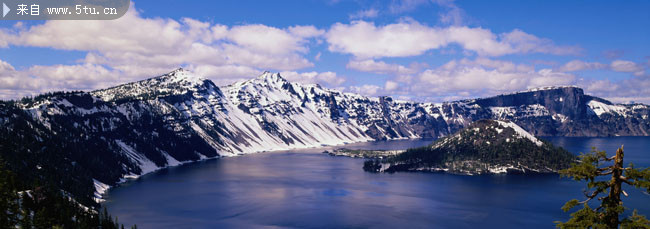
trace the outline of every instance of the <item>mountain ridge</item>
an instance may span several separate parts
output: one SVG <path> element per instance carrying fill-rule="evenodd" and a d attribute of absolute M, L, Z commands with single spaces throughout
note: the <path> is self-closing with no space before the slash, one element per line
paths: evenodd
<path fill-rule="evenodd" d="M 438 103 L 422 103 L 394 100 L 389 96 L 371 97 L 324 88 L 316 84 L 302 84 L 287 81 L 278 73 L 266 72 L 255 78 L 221 87 L 216 86 L 212 81 L 193 75 L 182 68 L 160 76 L 89 92 L 51 93 L 16 101 L 1 101 L 0 128 L 6 130 L 0 136 L 3 141 L 16 138 L 11 133 L 19 118 L 30 124 L 22 127 L 25 133 L 37 131 L 45 138 L 103 149 L 93 150 L 78 148 L 70 149 L 72 153 L 66 158 L 91 171 L 83 179 L 99 187 L 116 184 L 163 167 L 209 158 L 275 150 L 284 150 L 374 140 L 441 137 L 454 133 L 477 120 L 486 119 L 510 120 L 536 136 L 583 136 L 650 135 L 650 108 L 646 105 L 616 105 L 599 98 L 585 95 L 581 88 L 562 87 L 469 100 Z M 26 149 L 20 146 L 12 146 L 11 157 L 18 161 Z M 36 153 L 57 155 L 61 153 L 49 147 Z M 79 192 L 70 192 L 77 195 L 87 195 Z M 30 129 L 28 125 L 40 127 Z"/>

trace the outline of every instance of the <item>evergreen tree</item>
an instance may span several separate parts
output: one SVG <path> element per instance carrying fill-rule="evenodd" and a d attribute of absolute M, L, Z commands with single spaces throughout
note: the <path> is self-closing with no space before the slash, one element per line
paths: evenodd
<path fill-rule="evenodd" d="M 17 199 L 18 201 L 18 196 L 15 190 L 14 185 L 14 177 L 12 173 L 4 169 L 4 162 L 0 159 L 0 228 L 7 228 L 12 227 L 17 224 L 18 220 L 19 213 Z"/>
<path fill-rule="evenodd" d="M 622 228 L 650 228 L 650 221 L 643 216 L 638 214 L 636 210 L 628 217 L 621 219 L 619 217 L 625 210 L 621 198 L 621 194 L 628 195 L 622 188 L 622 184 L 624 183 L 637 188 L 645 189 L 646 192 L 650 191 L 650 168 L 640 169 L 634 168 L 633 163 L 626 167 L 623 166 L 623 160 L 624 154 L 623 147 L 619 148 L 614 156 L 608 158 L 605 151 L 599 151 L 594 147 L 590 153 L 579 155 L 580 162 L 575 164 L 570 168 L 560 171 L 563 176 L 570 177 L 577 181 L 587 181 L 588 191 L 585 191 L 586 200 L 582 201 L 575 199 L 569 201 L 561 208 L 566 212 L 579 204 L 583 204 L 583 208 L 571 214 L 571 219 L 566 222 L 556 221 L 557 227 L 562 228 L 618 228 L 619 224 Z M 596 209 L 589 207 L 588 202 L 595 199 L 602 202 Z M 611 176 L 610 180 L 605 178 Z"/>

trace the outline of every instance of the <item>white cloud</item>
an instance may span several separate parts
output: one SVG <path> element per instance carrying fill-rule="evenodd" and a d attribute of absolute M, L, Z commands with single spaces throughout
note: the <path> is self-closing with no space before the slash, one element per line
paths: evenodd
<path fill-rule="evenodd" d="M 199 74 L 203 74 L 216 82 L 226 83 L 241 78 L 243 74 L 257 75 L 263 70 L 293 71 L 314 65 L 305 57 L 308 53 L 311 42 L 320 38 L 326 32 L 313 26 L 298 25 L 285 28 L 278 28 L 259 24 L 241 25 L 231 27 L 188 18 L 177 20 L 166 18 L 143 18 L 133 6 L 124 16 L 116 20 L 106 21 L 47 21 L 41 24 L 28 26 L 18 23 L 14 27 L 0 30 L 0 47 L 22 46 L 50 48 L 60 50 L 74 50 L 87 52 L 86 56 L 76 65 L 36 66 L 20 72 L 31 77 L 13 77 L 3 76 L 3 84 L 0 88 L 8 88 L 10 85 L 28 87 L 33 91 L 53 90 L 78 88 L 93 89 L 109 84 L 128 82 L 162 74 L 180 66 L 188 66 Z M 40 82 L 55 79 L 63 82 L 32 83 L 33 79 Z M 121 76 L 105 77 L 109 73 Z M 83 82 L 78 77 L 88 79 Z"/>
<path fill-rule="evenodd" d="M 500 39 L 502 44 L 506 44 L 512 46 L 515 53 L 542 53 L 558 55 L 573 55 L 578 54 L 583 50 L 577 47 L 571 46 L 558 46 L 554 44 L 551 40 L 537 37 L 533 35 L 526 33 L 518 29 L 516 29 L 508 33 L 500 34 Z"/>
<path fill-rule="evenodd" d="M 399 85 L 397 82 L 389 80 L 387 80 L 385 84 L 384 89 L 387 91 L 393 91 L 397 89 L 398 89 Z"/>
<path fill-rule="evenodd" d="M 565 73 L 554 72 L 549 69 L 544 69 L 534 72 L 504 72 L 494 69 L 491 70 L 476 66 L 472 67 L 468 66 L 463 66 L 450 70 L 440 69 L 428 70 L 419 75 L 420 83 L 416 88 L 420 87 L 421 92 L 444 93 L 459 91 L 486 91 L 490 94 L 517 91 L 540 86 L 565 85 L 572 85 L 576 77 Z"/>
<path fill-rule="evenodd" d="M 421 7 L 430 3 L 432 3 L 439 6 L 439 19 L 442 24 L 450 24 L 458 26 L 463 24 L 466 16 L 464 11 L 459 7 L 455 4 L 454 0 L 393 0 L 388 8 L 391 13 L 397 14 L 411 11 Z"/>
<path fill-rule="evenodd" d="M 440 17 L 440 21 L 446 24 L 459 25 L 463 24 L 464 16 L 465 12 L 454 3 L 454 0 L 432 0 L 432 2 L 433 2 L 440 6 L 445 8 L 440 14 L 439 12 Z"/>
<path fill-rule="evenodd" d="M 345 24 L 337 23 L 332 26 L 325 36 L 329 44 L 329 50 L 334 52 L 349 53 L 361 58 L 384 57 L 401 57 L 421 55 L 428 50 L 438 48 L 446 42 L 442 37 L 437 35 L 437 31 L 416 22 L 410 22 L 391 24 L 381 27 L 374 26 L 374 23 L 362 21 L 355 21 L 350 24 Z"/>
<path fill-rule="evenodd" d="M 586 70 L 597 69 L 602 69 L 607 67 L 607 65 L 596 62 L 586 62 L 579 60 L 574 60 L 565 64 L 558 69 L 561 71 L 569 72 L 576 71 Z"/>
<path fill-rule="evenodd" d="M 91 64 L 67 65 L 58 65 L 48 66 L 36 65 L 24 70 L 17 70 L 7 62 L 0 60 L 0 99 L 16 99 L 24 96 L 33 95 L 49 91 L 58 90 L 64 90 L 68 91 L 75 90 L 86 90 L 94 88 L 111 86 L 117 84 L 120 80 L 120 72 L 112 71 L 102 66 Z"/>
<path fill-rule="evenodd" d="M 2 60 L 0 60 L 0 73 L 6 74 L 6 73 L 10 72 L 15 71 L 15 68 L 10 64 Z"/>
<path fill-rule="evenodd" d="M 444 101 L 452 99 L 468 98 L 490 96 L 498 94 L 524 90 L 535 87 L 565 85 L 574 85 L 577 81 L 574 75 L 546 69 L 535 70 L 531 65 L 517 64 L 508 61 L 496 60 L 484 58 L 477 58 L 473 60 L 468 59 L 454 60 L 450 61 L 445 64 L 433 69 L 428 69 L 413 76 L 394 77 L 394 81 L 404 84 L 391 92 L 403 95 L 416 96 L 431 101 Z M 386 84 L 386 91 L 390 87 L 394 86 Z"/>
<path fill-rule="evenodd" d="M 606 80 L 602 80 L 584 81 L 579 83 L 583 86 L 584 91 L 585 90 L 594 93 L 594 92 L 602 94 L 603 93 L 609 93 L 614 92 L 620 89 L 619 85 L 614 83 L 609 80 L 605 79 Z"/>
<path fill-rule="evenodd" d="M 650 104 L 650 81 L 650 77 L 645 73 L 644 64 L 636 63 L 631 61 L 621 60 L 614 60 L 608 67 L 613 71 L 631 73 L 634 75 L 630 78 L 614 81 L 610 81 L 609 79 L 597 80 L 585 80 L 579 83 L 588 93 L 608 99 L 614 102 L 623 103 L 627 103 L 632 101 Z"/>
<path fill-rule="evenodd" d="M 326 40 L 330 51 L 354 55 L 345 67 L 359 71 L 390 75 L 390 79 L 382 83 L 348 87 L 344 90 L 369 95 L 384 95 L 388 93 L 415 98 L 439 99 L 466 98 L 496 94 L 540 86 L 577 84 L 583 86 L 587 92 L 621 101 L 633 98 L 637 101 L 646 102 L 644 95 L 650 94 L 650 80 L 645 73 L 650 63 L 637 63 L 625 60 L 616 60 L 608 64 L 573 60 L 554 70 L 543 69 L 536 70 L 533 66 L 486 58 L 513 54 L 543 53 L 559 55 L 575 54 L 581 51 L 575 47 L 557 46 L 550 40 L 538 37 L 516 29 L 506 33 L 496 34 L 489 29 L 462 26 L 462 11 L 449 0 L 435 0 L 436 4 L 447 9 L 440 14 L 443 23 L 455 25 L 450 27 L 429 26 L 410 19 L 403 19 L 393 24 L 379 25 L 364 21 L 353 21 L 348 24 L 336 23 L 325 31 L 310 25 L 299 25 L 281 28 L 258 24 L 228 26 L 187 18 L 177 20 L 166 18 L 144 18 L 133 6 L 123 18 L 111 21 L 49 21 L 35 25 L 28 25 L 18 22 L 13 27 L 0 29 L 0 48 L 16 46 L 39 47 L 87 52 L 85 58 L 72 65 L 33 66 L 19 70 L 0 59 L 0 98 L 12 98 L 54 90 L 90 90 L 158 75 L 177 67 L 183 66 L 222 85 L 257 75 L 263 70 L 276 70 L 289 80 L 305 83 L 317 83 L 339 88 L 347 79 L 333 72 L 299 71 L 314 65 L 306 56 L 311 56 L 310 47 Z M 406 57 L 422 55 L 431 50 L 455 48 L 461 46 L 463 52 L 478 55 L 473 59 L 453 60 L 439 67 L 422 71 L 426 66 L 419 63 L 404 65 L 378 60 L 384 57 Z M 614 71 L 632 73 L 635 77 L 612 82 L 608 80 L 583 80 L 569 73 L 586 69 L 609 69 Z M 396 12 L 410 10 L 429 1 L 412 0 L 395 2 L 390 10 Z M 350 17 L 359 18 L 372 18 L 378 14 L 379 10 L 369 9 Z M 318 61 L 322 55 L 319 51 L 313 58 Z"/>
<path fill-rule="evenodd" d="M 418 72 L 422 64 L 414 63 L 407 67 L 402 65 L 396 64 L 389 64 L 385 62 L 381 61 L 369 60 L 350 60 L 346 66 L 347 68 L 356 70 L 364 72 L 368 72 L 382 74 L 402 75 L 407 74 L 414 74 Z"/>
<path fill-rule="evenodd" d="M 253 51 L 260 51 L 276 55 L 281 55 L 290 54 L 296 52 L 304 53 L 308 49 L 304 44 L 308 41 L 304 39 L 320 35 L 324 32 L 319 30 L 312 26 L 297 26 L 291 27 L 287 30 L 284 30 L 259 24 L 236 26 L 230 29 L 227 38 L 243 47 Z"/>
<path fill-rule="evenodd" d="M 420 100 L 437 102 L 480 97 L 490 96 L 546 86 L 576 85 L 584 89 L 586 93 L 612 100 L 614 102 L 628 102 L 632 101 L 650 104 L 650 99 L 650 90 L 650 78 L 646 75 L 639 75 L 618 81 L 585 79 L 570 73 L 548 69 L 536 69 L 532 66 L 514 63 L 507 61 L 482 58 L 453 60 L 433 69 L 428 69 L 416 75 L 410 76 L 406 75 L 393 77 L 392 81 L 399 82 L 400 86 L 393 90 L 393 85 L 386 84 L 385 89 L 382 93 L 389 91 L 394 94 L 409 96 Z M 575 63 L 560 67 L 565 71 L 578 69 L 597 68 L 610 68 L 610 66 L 597 63 L 571 61 Z M 617 66 L 619 71 L 632 72 L 638 71 L 640 64 L 633 65 L 627 62 L 619 62 Z"/>
<path fill-rule="evenodd" d="M 338 86 L 345 82 L 345 78 L 337 75 L 335 72 L 306 72 L 300 73 L 293 71 L 285 71 L 280 73 L 281 76 L 288 80 L 293 82 L 297 82 L 307 84 L 322 84 L 333 87 Z"/>
<path fill-rule="evenodd" d="M 375 9 L 369 9 L 367 10 L 361 10 L 349 15 L 349 18 L 352 19 L 359 19 L 370 18 L 374 18 L 378 16 L 379 11 Z"/>
<path fill-rule="evenodd" d="M 194 73 L 194 74 L 205 77 L 213 81 L 217 85 L 228 85 L 240 81 L 248 79 L 252 77 L 261 74 L 259 70 L 251 67 L 239 65 L 223 65 L 219 66 L 211 65 L 191 65 L 186 68 Z"/>
<path fill-rule="evenodd" d="M 497 60 L 486 58 L 479 57 L 473 60 L 465 59 L 459 60 L 460 64 L 467 65 L 476 65 L 485 67 L 497 70 L 501 72 L 527 72 L 534 71 L 534 67 L 530 65 L 522 64 L 516 64 L 509 61 Z"/>
<path fill-rule="evenodd" d="M 316 27 L 309 25 L 311 26 L 293 26 L 288 28 L 288 31 L 293 35 L 299 37 L 303 39 L 306 38 L 310 38 L 322 36 L 325 32 L 324 30 L 318 29 Z"/>
<path fill-rule="evenodd" d="M 367 84 L 363 84 L 365 85 L 357 86 L 351 86 L 346 88 L 347 93 L 348 92 L 355 93 L 367 96 L 379 96 L 386 95 L 382 87 L 375 85 Z"/>
<path fill-rule="evenodd" d="M 610 66 L 613 71 L 622 72 L 627 72 L 632 73 L 637 76 L 642 76 L 645 72 L 642 66 L 641 66 L 636 63 L 631 61 L 621 60 L 614 60 L 610 65 Z"/>
<path fill-rule="evenodd" d="M 499 56 L 511 54 L 544 53 L 560 55 L 576 54 L 581 51 L 575 47 L 562 47 L 554 45 L 550 40 L 537 37 L 518 30 L 514 30 L 508 33 L 497 35 L 486 29 L 454 26 L 445 28 L 431 27 L 421 24 L 413 20 L 404 20 L 400 22 L 377 27 L 373 22 L 359 21 L 354 21 L 349 24 L 335 23 L 325 35 L 331 52 L 349 53 L 360 59 L 388 57 L 404 57 L 421 55 L 427 51 L 441 48 L 451 44 L 458 44 L 466 50 L 474 52 L 481 56 Z"/>
<path fill-rule="evenodd" d="M 613 102 L 622 103 L 627 103 L 631 101 L 650 104 L 650 82 L 650 78 L 646 76 L 636 77 L 625 79 L 617 82 L 613 82 L 608 80 L 594 80 L 581 82 L 579 85 L 584 88 L 586 93 L 594 95 L 608 99 Z"/>

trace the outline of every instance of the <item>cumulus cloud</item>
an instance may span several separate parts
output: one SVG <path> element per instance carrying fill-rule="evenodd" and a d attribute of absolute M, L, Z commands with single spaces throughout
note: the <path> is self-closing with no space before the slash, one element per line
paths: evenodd
<path fill-rule="evenodd" d="M 484 91 L 491 94 L 516 91 L 535 87 L 553 85 L 571 85 L 575 80 L 575 76 L 566 73 L 554 72 L 549 69 L 543 69 L 538 71 L 526 72 L 504 72 L 494 69 L 488 69 L 475 66 L 463 66 L 448 70 L 446 69 L 439 69 L 427 70 L 418 76 L 421 84 L 415 86 L 420 90 L 424 90 L 437 93 L 447 93 L 457 91 Z"/>
<path fill-rule="evenodd" d="M 133 81 L 158 75 L 164 73 L 180 66 L 184 66 L 219 83 L 227 84 L 242 78 L 245 73 L 249 78 L 264 70 L 293 71 L 314 65 L 305 57 L 308 53 L 311 42 L 316 41 L 326 32 L 311 25 L 298 25 L 285 28 L 279 28 L 258 24 L 249 24 L 229 26 L 186 18 L 178 20 L 166 18 L 144 18 L 133 5 L 124 16 L 117 20 L 105 21 L 47 21 L 41 24 L 28 26 L 18 23 L 14 27 L 0 30 L 0 47 L 21 46 L 83 51 L 88 54 L 76 65 L 33 66 L 28 70 L 14 71 L 31 77 L 4 77 L 4 83 L 0 88 L 7 89 L 12 85 L 23 85 L 33 91 L 86 88 L 90 89 L 121 82 Z M 33 83 L 34 79 L 38 81 L 58 80 L 62 82 Z"/>
<path fill-rule="evenodd" d="M 427 51 L 441 48 L 451 44 L 458 44 L 466 50 L 474 52 L 481 56 L 501 56 L 510 54 L 543 53 L 562 55 L 578 54 L 581 50 L 576 47 L 569 47 L 557 46 L 550 40 L 537 37 L 519 30 L 514 30 L 510 32 L 497 35 L 486 29 L 455 26 L 444 28 L 426 26 L 413 20 L 403 20 L 399 22 L 386 25 L 378 26 L 371 22 L 361 21 L 354 21 L 349 24 L 335 23 L 325 35 L 328 42 L 330 51 L 351 54 L 360 59 L 388 57 L 404 57 L 421 55 Z"/>
<path fill-rule="evenodd" d="M 648 104 L 650 104 L 650 82 L 650 78 L 646 76 L 634 76 L 634 77 L 615 82 L 606 79 L 604 80 L 585 80 L 585 82 L 581 82 L 579 85 L 584 88 L 587 93 L 608 99 L 613 102 L 620 103 L 638 102 Z"/>
<path fill-rule="evenodd" d="M 611 69 L 610 65 L 594 62 L 575 60 L 555 69 L 546 68 L 536 69 L 533 65 L 519 64 L 509 61 L 479 57 L 472 59 L 465 58 L 449 61 L 435 68 L 426 69 L 420 68 L 409 68 L 402 65 L 373 60 L 351 60 L 348 64 L 348 68 L 366 72 L 389 75 L 391 77 L 381 86 L 371 85 L 353 86 L 346 89 L 350 91 L 368 95 L 390 95 L 407 98 L 418 101 L 430 101 L 437 102 L 489 96 L 534 88 L 538 87 L 576 85 L 584 89 L 589 94 L 602 97 L 617 102 L 627 102 L 632 101 L 650 103 L 650 97 L 646 98 L 642 95 L 650 94 L 650 78 L 645 75 L 633 76 L 627 79 L 617 80 L 583 78 L 579 75 L 575 75 L 571 72 L 588 69 Z M 638 63 L 634 65 L 621 61 L 617 66 L 619 71 L 624 71 L 633 73 L 644 65 Z"/>
<path fill-rule="evenodd" d="M 259 70 L 248 66 L 236 65 L 224 65 L 220 66 L 212 65 L 191 65 L 187 68 L 192 70 L 194 74 L 201 76 L 208 76 L 215 84 L 220 85 L 227 85 L 236 82 L 249 79 L 253 76 L 256 76 L 260 74 Z"/>
<path fill-rule="evenodd" d="M 397 89 L 398 89 L 399 85 L 397 82 L 391 80 L 387 80 L 385 84 L 384 89 L 387 91 L 393 91 Z"/>
<path fill-rule="evenodd" d="M 293 71 L 285 71 L 280 73 L 282 77 L 288 80 L 293 82 L 297 82 L 307 84 L 318 84 L 335 87 L 340 85 L 345 82 L 345 78 L 337 75 L 335 72 L 304 72 L 300 73 Z"/>
<path fill-rule="evenodd" d="M 577 83 L 577 76 L 568 73 L 558 72 L 551 69 L 544 69 L 536 70 L 533 66 L 522 64 L 517 64 L 507 61 L 484 58 L 466 59 L 453 60 L 435 68 L 422 71 L 412 75 L 397 76 L 386 83 L 382 92 L 405 96 L 418 97 L 427 101 L 432 101 L 436 102 L 467 98 L 489 96 L 509 92 L 525 90 L 531 88 L 544 86 L 573 85 Z"/>
<path fill-rule="evenodd" d="M 222 54 L 228 61 L 235 62 L 241 61 L 237 53 L 227 52 L 226 48 L 236 46 L 237 50 L 242 49 L 255 54 L 259 58 L 266 57 L 270 59 L 273 55 L 288 56 L 298 53 L 305 53 L 308 49 L 306 45 L 308 38 L 319 36 L 325 31 L 319 30 L 312 26 L 296 26 L 283 29 L 257 24 L 235 26 L 230 28 L 218 24 L 214 25 L 185 17 L 179 21 L 161 18 L 144 18 L 139 15 L 136 9 L 131 8 L 124 16 L 117 20 L 109 21 L 51 21 L 25 29 L 4 33 L 10 44 L 37 47 L 45 47 L 66 50 L 92 51 L 103 54 L 125 53 L 132 56 L 143 55 L 147 58 L 165 55 L 172 55 L 180 57 L 191 57 L 197 49 L 207 49 L 210 54 Z M 275 66 L 279 68 L 289 68 L 285 66 Z"/>
<path fill-rule="evenodd" d="M 642 64 L 631 62 L 618 62 L 613 66 L 592 62 L 572 61 L 555 70 L 547 68 L 537 69 L 530 65 L 518 64 L 508 61 L 480 57 L 473 59 L 452 60 L 435 68 L 425 70 L 413 75 L 394 76 L 391 80 L 387 81 L 384 87 L 372 91 L 381 94 L 389 94 L 399 96 L 407 96 L 416 100 L 438 102 L 471 98 L 490 96 L 538 87 L 575 85 L 584 89 L 586 93 L 619 102 L 627 103 L 631 101 L 646 103 L 650 103 L 650 96 L 643 96 L 650 94 L 650 79 L 647 75 L 639 74 L 634 75 L 630 78 L 614 81 L 606 79 L 595 79 L 583 78 L 570 72 L 582 69 L 610 69 L 625 72 L 635 73 L 643 68 Z"/>
<path fill-rule="evenodd" d="M 307 42 L 306 38 L 319 36 L 323 32 L 312 26 L 301 26 L 291 27 L 287 30 L 284 30 L 259 24 L 252 25 L 236 26 L 230 29 L 227 35 L 228 39 L 241 46 L 250 50 L 266 52 L 270 54 L 279 55 L 284 55 L 299 52 L 303 53 L 307 51 L 307 47 L 303 44 Z"/>
<path fill-rule="evenodd" d="M 23 70 L 16 70 L 13 66 L 6 62 L 0 60 L 0 98 L 9 99 L 15 99 L 26 96 L 34 95 L 48 91 L 57 90 L 86 90 L 94 88 L 111 86 L 119 82 L 121 73 L 116 71 L 111 70 L 99 65 L 90 64 L 68 65 L 55 65 L 49 66 L 35 65 Z"/>
<path fill-rule="evenodd" d="M 34 25 L 16 23 L 13 27 L 0 30 L 0 49 L 15 46 L 38 47 L 86 52 L 85 57 L 72 65 L 30 66 L 19 70 L 0 59 L 0 98 L 12 98 L 54 90 L 89 90 L 159 75 L 179 66 L 183 66 L 222 85 L 258 75 L 262 70 L 276 70 L 289 80 L 304 83 L 316 83 L 331 87 L 342 87 L 347 78 L 334 72 L 303 71 L 315 65 L 305 56 L 320 60 L 321 53 L 310 53 L 312 47 L 326 40 L 329 51 L 353 55 L 345 67 L 358 71 L 388 75 L 388 80 L 382 83 L 346 87 L 346 91 L 370 95 L 393 95 L 432 100 L 446 100 L 491 95 L 541 86 L 578 84 L 590 93 L 619 101 L 634 98 L 638 101 L 646 101 L 642 95 L 650 94 L 650 82 L 646 70 L 650 64 L 616 59 L 609 64 L 574 60 L 554 69 L 537 69 L 530 65 L 492 59 L 503 55 L 539 53 L 562 55 L 579 54 L 581 49 L 570 46 L 558 46 L 548 39 L 538 37 L 516 29 L 508 32 L 497 34 L 486 28 L 462 26 L 463 12 L 451 0 L 407 0 L 394 2 L 389 10 L 395 13 L 411 10 L 419 5 L 432 2 L 444 8 L 441 14 L 441 23 L 453 25 L 448 27 L 429 26 L 410 19 L 403 19 L 398 22 L 382 25 L 360 20 L 347 23 L 335 23 L 327 31 L 310 25 L 299 25 L 282 28 L 259 24 L 247 24 L 230 26 L 187 18 L 178 20 L 167 18 L 144 18 L 133 6 L 121 19 L 110 21 L 50 21 Z M 422 55 L 431 50 L 458 49 L 470 55 L 476 54 L 476 58 L 455 60 L 434 68 L 416 62 L 406 65 L 379 60 L 386 57 L 408 57 Z M 635 77 L 614 81 L 581 79 L 572 72 L 588 69 L 607 69 L 619 72 L 631 73 Z M 350 15 L 353 19 L 374 18 L 379 10 L 369 8 Z"/>
<path fill-rule="evenodd" d="M 589 92 L 594 93 L 600 93 L 598 94 L 609 93 L 614 92 L 620 89 L 620 85 L 614 83 L 609 80 L 605 79 L 606 80 L 596 80 L 588 81 L 586 80 L 580 83 L 583 87 L 583 89 Z"/>
<path fill-rule="evenodd" d="M 444 37 L 438 36 L 435 30 L 415 22 L 408 22 L 392 24 L 378 27 L 373 23 L 364 21 L 355 21 L 350 24 L 337 23 L 332 26 L 325 36 L 329 44 L 329 50 L 335 52 L 348 53 L 360 58 L 385 57 L 401 57 L 421 55 L 427 50 L 439 48 L 445 43 Z"/>
<path fill-rule="evenodd" d="M 365 85 L 357 86 L 351 86 L 344 89 L 348 92 L 355 93 L 367 96 L 383 96 L 388 94 L 385 92 L 381 86 L 374 85 L 370 84 L 363 84 Z"/>

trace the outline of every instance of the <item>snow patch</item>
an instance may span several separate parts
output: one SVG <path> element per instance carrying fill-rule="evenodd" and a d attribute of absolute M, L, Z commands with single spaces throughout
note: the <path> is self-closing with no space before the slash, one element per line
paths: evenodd
<path fill-rule="evenodd" d="M 500 126 L 505 127 L 509 127 L 515 130 L 519 137 L 527 138 L 537 145 L 541 147 L 543 143 L 531 134 L 519 126 L 512 122 L 509 122 L 497 120 Z"/>
<path fill-rule="evenodd" d="M 554 114 L 552 117 L 553 120 L 560 121 L 562 123 L 566 122 L 568 119 L 568 117 L 564 115 L 557 113 L 558 114 Z"/>
<path fill-rule="evenodd" d="M 108 189 L 110 186 L 99 181 L 95 179 L 93 179 L 93 181 L 95 189 L 94 198 L 95 202 L 100 203 L 105 201 L 102 197 Z"/>
<path fill-rule="evenodd" d="M 159 167 L 155 165 L 155 163 L 150 160 L 143 155 L 139 154 L 136 150 L 122 141 L 120 140 L 116 140 L 115 142 L 119 145 L 128 158 L 139 164 L 140 169 L 143 170 L 141 174 L 145 174 L 156 170 L 160 168 Z M 139 175 L 133 174 L 125 176 L 125 178 L 134 179 L 139 177 Z"/>
<path fill-rule="evenodd" d="M 626 117 L 627 117 L 626 112 L 628 110 L 625 106 L 619 105 L 610 105 L 594 100 L 592 100 L 588 102 L 588 104 L 589 108 L 598 116 L 600 116 L 605 113 L 611 113 L 609 114 L 620 115 Z"/>

